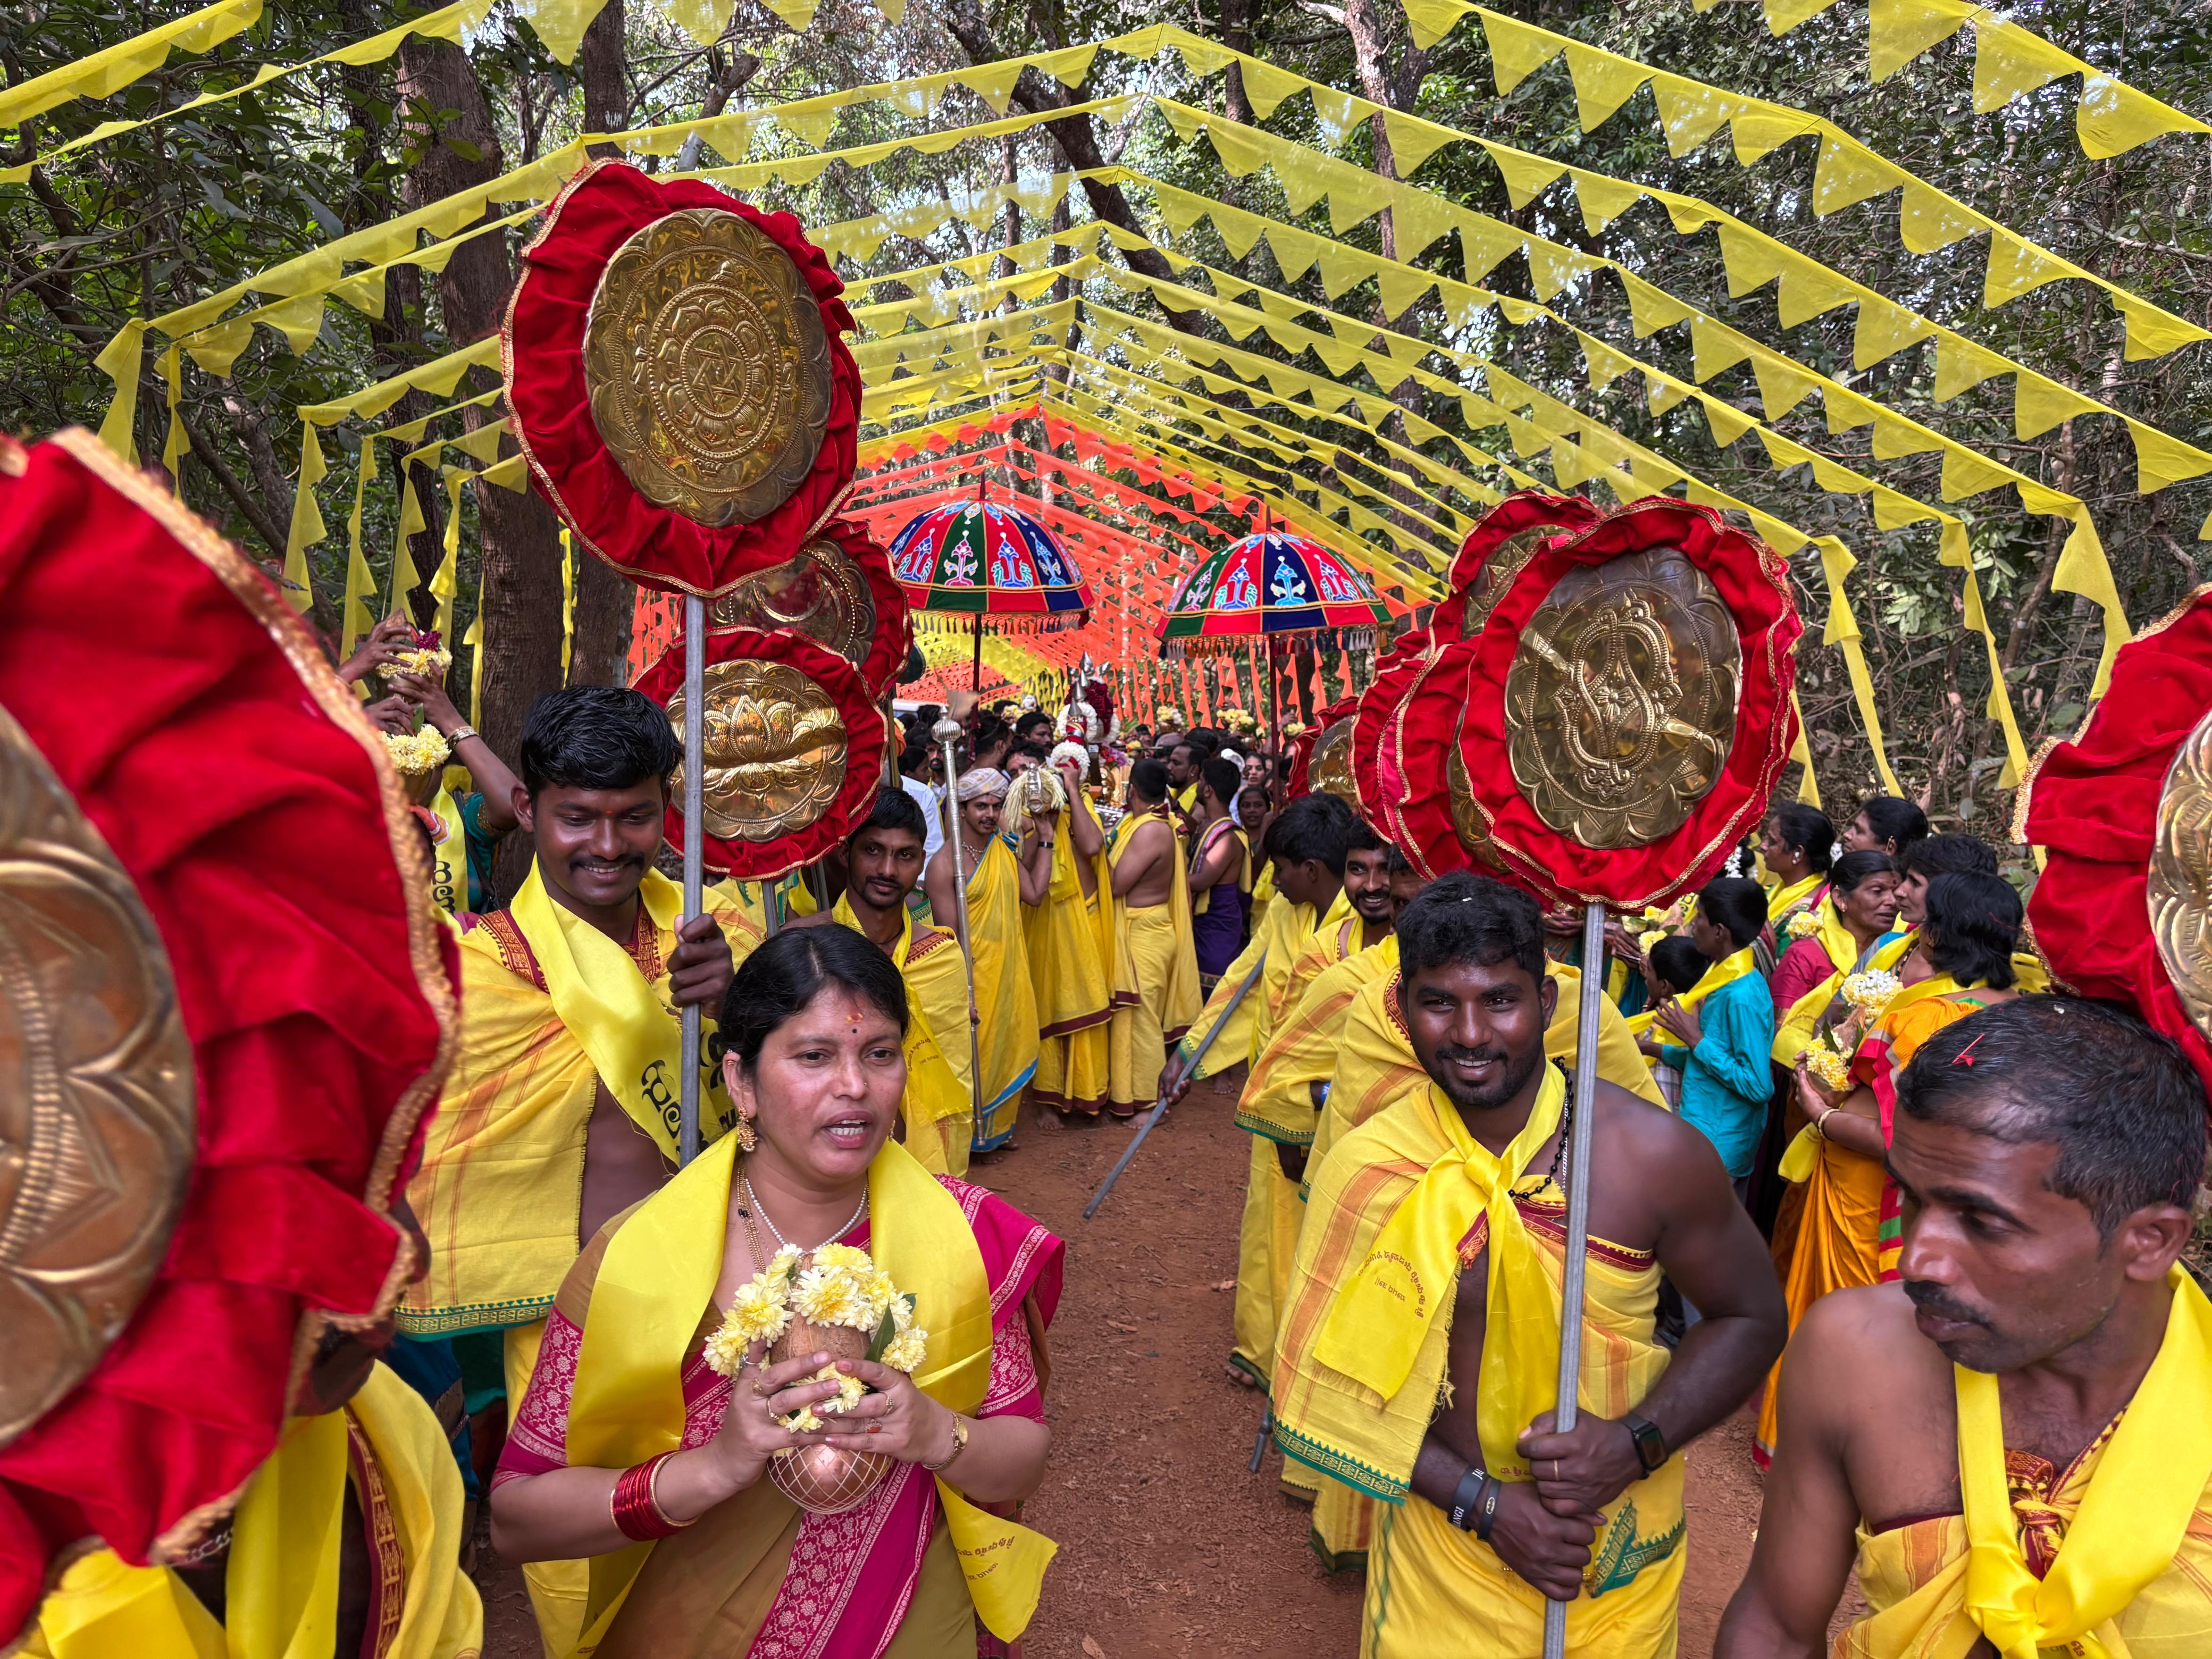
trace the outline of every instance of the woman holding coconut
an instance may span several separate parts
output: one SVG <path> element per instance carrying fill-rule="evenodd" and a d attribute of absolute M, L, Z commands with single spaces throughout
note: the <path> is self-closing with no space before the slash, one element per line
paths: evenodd
<path fill-rule="evenodd" d="M 877 1659 L 968 1659 L 982 1628 L 1008 1642 L 1027 1624 L 1053 1545 L 977 1505 L 1009 1506 L 1041 1484 L 1050 1437 L 1042 1419 L 1043 1335 L 1060 1290 L 1061 1241 L 983 1188 L 929 1174 L 890 1137 L 903 1089 L 904 985 L 887 957 L 858 933 L 835 926 L 784 931 L 745 959 L 730 986 L 720 1026 L 724 1076 L 744 1121 L 650 1199 L 608 1223 L 568 1273 L 492 1488 L 493 1541 L 509 1559 L 592 1559 L 582 1654 Z"/>

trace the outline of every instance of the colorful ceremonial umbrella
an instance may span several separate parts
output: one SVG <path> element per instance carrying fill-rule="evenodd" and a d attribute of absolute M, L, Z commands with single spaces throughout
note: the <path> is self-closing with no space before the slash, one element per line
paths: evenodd
<path fill-rule="evenodd" d="M 1058 538 L 1033 515 L 988 500 L 979 482 L 976 499 L 939 505 L 908 521 L 890 543 L 891 567 L 914 611 L 970 615 L 975 622 L 974 687 L 980 690 L 984 617 L 1011 619 L 1018 626 L 1041 629 L 1081 626 L 1095 602 L 1093 592 Z"/>
<path fill-rule="evenodd" d="M 1261 532 L 1242 538 L 1200 560 L 1171 597 L 1158 629 L 1164 658 L 1190 652 L 1227 651 L 1264 641 L 1267 665 L 1270 730 L 1279 730 L 1274 658 L 1279 640 L 1340 635 L 1347 648 L 1371 647 L 1374 631 L 1387 623 L 1389 612 L 1368 579 L 1341 556 L 1306 537 L 1263 526 Z"/>

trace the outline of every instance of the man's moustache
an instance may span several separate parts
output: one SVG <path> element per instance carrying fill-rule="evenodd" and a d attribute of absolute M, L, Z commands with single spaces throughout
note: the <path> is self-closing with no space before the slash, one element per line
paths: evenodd
<path fill-rule="evenodd" d="M 1908 1280 L 1902 1282 L 1905 1292 L 1916 1306 L 1942 1318 L 1957 1322 L 1986 1326 L 1987 1320 L 1954 1297 L 1941 1286 L 1931 1282 Z"/>
<path fill-rule="evenodd" d="M 1474 1049 L 1449 1045 L 1437 1050 L 1438 1060 L 1468 1064 L 1483 1063 L 1504 1063 L 1510 1057 L 1504 1051 L 1490 1049 Z"/>

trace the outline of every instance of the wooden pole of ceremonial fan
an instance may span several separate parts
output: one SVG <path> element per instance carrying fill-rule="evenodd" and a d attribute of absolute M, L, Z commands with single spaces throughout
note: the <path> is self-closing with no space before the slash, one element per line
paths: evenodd
<path fill-rule="evenodd" d="M 683 915 L 685 924 L 702 914 L 703 904 L 703 866 L 702 862 L 704 662 L 707 629 L 705 600 L 697 595 L 686 595 L 684 603 L 685 665 L 684 669 Z M 702 1028 L 702 1008 L 693 1002 L 682 1009 L 679 1164 L 688 1164 L 702 1149 L 700 1107 Z"/>
<path fill-rule="evenodd" d="M 1574 1428 L 1578 1416 L 1579 1369 L 1585 1319 L 1588 1222 L 1600 1007 L 1606 973 L 1605 905 L 1593 902 L 1585 906 L 1583 928 L 1582 975 L 1571 1115 L 1560 1132 L 1568 1137 L 1564 1173 L 1566 1185 L 1565 1258 L 1562 1287 L 1561 1332 L 1554 1426 L 1562 1434 Z M 1544 1659 L 1565 1659 L 1567 1602 L 1546 1600 Z"/>

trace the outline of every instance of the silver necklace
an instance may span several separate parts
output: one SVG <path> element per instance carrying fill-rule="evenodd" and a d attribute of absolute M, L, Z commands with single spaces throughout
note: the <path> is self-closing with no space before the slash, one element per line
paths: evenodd
<path fill-rule="evenodd" d="M 741 1173 L 739 1178 L 744 1188 L 748 1205 L 769 1231 L 781 1249 L 797 1249 L 778 1230 L 750 1186 L 749 1176 Z M 832 1233 L 823 1243 L 826 1244 L 850 1231 L 867 1212 L 868 1195 L 864 1190 L 859 1205 L 848 1221 Z M 808 1250 L 801 1249 L 800 1254 L 808 1254 Z M 816 1250 L 823 1246 L 811 1247 Z"/>

